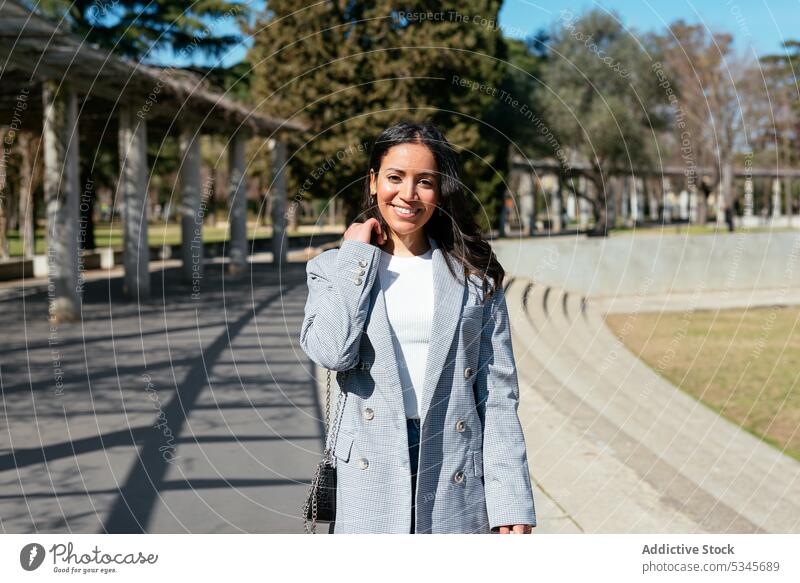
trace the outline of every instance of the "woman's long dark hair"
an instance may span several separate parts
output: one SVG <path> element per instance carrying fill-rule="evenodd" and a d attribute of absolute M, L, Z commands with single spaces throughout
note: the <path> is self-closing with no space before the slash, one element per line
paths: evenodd
<path fill-rule="evenodd" d="M 373 217 L 379 221 L 383 233 L 388 233 L 388 227 L 381 214 L 379 208 L 371 199 L 369 169 L 373 170 L 377 178 L 383 158 L 388 150 L 394 146 L 406 143 L 416 143 L 426 145 L 434 155 L 439 175 L 439 207 L 424 226 L 427 235 L 436 241 L 443 252 L 449 269 L 456 278 L 475 274 L 482 282 L 484 298 L 488 298 L 502 285 L 505 273 L 489 244 L 483 237 L 471 211 L 472 206 L 466 199 L 458 171 L 458 155 L 444 136 L 432 123 L 414 123 L 403 121 L 382 131 L 373 143 L 363 193 L 364 220 Z M 463 274 L 457 274 L 452 265 L 453 258 L 463 269 Z"/>

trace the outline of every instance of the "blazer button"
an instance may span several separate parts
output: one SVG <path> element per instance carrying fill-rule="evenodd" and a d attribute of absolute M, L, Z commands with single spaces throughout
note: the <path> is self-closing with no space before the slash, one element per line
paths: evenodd
<path fill-rule="evenodd" d="M 455 427 L 456 427 L 456 431 L 460 432 L 464 431 L 466 426 L 464 421 L 462 420 L 458 420 Z"/>
<path fill-rule="evenodd" d="M 472 375 L 473 371 L 471 367 L 467 367 L 464 371 L 464 377 L 465 379 L 469 379 Z"/>
<path fill-rule="evenodd" d="M 454 474 L 453 479 L 455 483 L 462 483 L 464 480 L 464 472 L 460 470 L 459 470 Z"/>
<path fill-rule="evenodd" d="M 358 464 L 359 462 L 359 467 L 362 469 L 367 469 L 369 464 L 368 460 L 365 458 L 360 458 Z"/>
<path fill-rule="evenodd" d="M 372 420 L 374 416 L 374 412 L 371 408 L 367 408 L 363 410 L 363 415 L 366 420 Z"/>
<path fill-rule="evenodd" d="M 368 265 L 367 261 L 362 259 L 363 260 L 359 260 L 358 265 L 363 268 L 364 268 Z"/>

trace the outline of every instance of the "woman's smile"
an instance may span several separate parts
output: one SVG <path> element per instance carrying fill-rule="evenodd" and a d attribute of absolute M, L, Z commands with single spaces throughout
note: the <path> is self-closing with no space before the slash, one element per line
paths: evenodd
<path fill-rule="evenodd" d="M 400 217 L 405 219 L 414 218 L 418 216 L 422 211 L 422 207 L 412 208 L 414 207 L 406 207 L 393 204 L 389 203 L 394 209 L 396 215 Z"/>

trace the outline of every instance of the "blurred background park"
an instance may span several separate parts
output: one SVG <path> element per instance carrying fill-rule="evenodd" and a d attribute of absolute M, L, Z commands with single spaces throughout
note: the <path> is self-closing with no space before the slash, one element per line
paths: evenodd
<path fill-rule="evenodd" d="M 0 521 L 5 532 L 58 531 L 154 532 L 294 532 L 300 529 L 299 509 L 321 446 L 321 395 L 316 371 L 297 344 L 305 294 L 304 260 L 334 245 L 359 213 L 370 142 L 384 127 L 403 119 L 435 122 L 460 153 L 461 177 L 479 223 L 505 268 L 523 393 L 524 420 L 542 532 L 797 532 L 800 521 L 800 336 L 795 328 L 800 320 L 800 13 L 790 1 L 675 1 L 666 6 L 631 1 L 531 3 L 524 0 L 453 2 L 268 1 L 0 0 L 0 296 L 3 330 L 0 358 L 5 427 L 0 434 Z"/>

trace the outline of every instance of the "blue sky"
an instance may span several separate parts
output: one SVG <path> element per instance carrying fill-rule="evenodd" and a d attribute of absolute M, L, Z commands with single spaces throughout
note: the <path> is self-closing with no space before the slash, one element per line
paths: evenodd
<path fill-rule="evenodd" d="M 625 26 L 641 31 L 662 31 L 666 24 L 680 18 L 692 23 L 701 23 L 713 31 L 721 31 L 733 34 L 737 48 L 744 51 L 754 51 L 758 56 L 781 52 L 783 40 L 800 39 L 800 0 L 605 0 L 601 2 L 589 0 L 506 0 L 500 13 L 499 26 L 509 37 L 523 37 L 549 27 L 561 18 L 561 11 L 567 10 L 577 14 L 587 9 L 598 8 L 615 11 L 620 15 Z M 190 60 L 177 60 L 166 50 L 153 55 L 152 60 L 158 63 L 182 66 L 192 64 Z M 246 51 L 247 41 L 222 58 L 222 64 L 227 66 L 242 60 Z M 212 24 L 212 34 L 225 34 L 237 31 L 235 22 L 230 20 Z M 264 0 L 251 0 L 250 5 L 256 9 L 263 9 Z M 467 2 L 461 12 L 469 17 L 481 16 L 477 14 L 470 14 Z M 193 64 L 212 64 L 200 58 Z"/>

